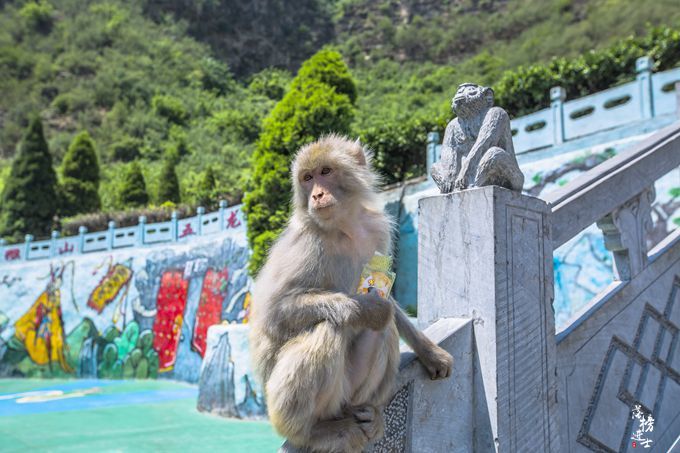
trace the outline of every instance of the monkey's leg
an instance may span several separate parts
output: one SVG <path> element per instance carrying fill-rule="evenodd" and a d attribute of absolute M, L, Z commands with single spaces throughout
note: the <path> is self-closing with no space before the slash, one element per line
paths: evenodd
<path fill-rule="evenodd" d="M 343 408 L 348 402 L 351 395 L 346 362 L 349 334 L 325 321 L 316 325 L 313 330 L 288 342 L 281 350 L 266 386 L 267 403 L 270 420 L 279 433 L 288 438 L 289 442 L 298 448 L 307 447 L 314 451 L 354 451 L 362 448 L 370 440 L 368 436 L 380 421 L 374 417 L 367 419 L 359 413 L 343 414 Z"/>
<path fill-rule="evenodd" d="M 482 157 L 478 165 L 474 183 L 477 187 L 492 185 L 496 185 L 517 191 L 521 191 L 523 186 L 524 176 L 519 167 L 516 158 L 510 153 L 499 147 L 491 147 Z"/>

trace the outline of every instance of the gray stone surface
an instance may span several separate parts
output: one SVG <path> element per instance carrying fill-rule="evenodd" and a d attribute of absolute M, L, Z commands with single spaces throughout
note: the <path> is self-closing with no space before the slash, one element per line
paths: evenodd
<path fill-rule="evenodd" d="M 608 452 L 641 450 L 632 448 L 631 435 L 636 429 L 631 413 L 634 404 L 640 404 L 644 413 L 652 415 L 655 421 L 653 432 L 645 432 L 645 437 L 652 440 L 650 451 L 668 451 L 680 432 L 680 420 L 678 406 L 680 399 L 680 280 L 680 229 L 676 231 L 652 251 L 650 264 L 629 281 L 617 282 L 605 293 L 596 298 L 566 330 L 558 334 L 558 375 L 560 380 L 559 405 L 564 427 L 566 447 L 571 452 L 599 451 Z"/>
<path fill-rule="evenodd" d="M 419 259 L 418 317 L 421 328 L 443 317 L 465 317 L 473 320 L 475 341 L 474 372 L 474 451 L 560 451 L 555 375 L 556 359 L 552 303 L 552 254 L 548 207 L 543 201 L 494 186 L 421 199 L 419 207 Z"/>
<path fill-rule="evenodd" d="M 447 193 L 468 188 L 495 185 L 518 191 L 522 190 L 524 178 L 516 159 L 514 150 L 509 116 L 503 109 L 493 106 L 493 89 L 465 82 L 459 86 L 452 100 L 452 109 L 458 116 L 447 124 L 442 145 L 440 161 L 432 166 L 432 177 L 442 193 Z"/>

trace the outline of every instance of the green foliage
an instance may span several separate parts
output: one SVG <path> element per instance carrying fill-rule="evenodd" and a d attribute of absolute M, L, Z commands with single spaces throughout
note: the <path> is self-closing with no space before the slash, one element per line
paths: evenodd
<path fill-rule="evenodd" d="M 216 180 L 214 172 L 212 167 L 208 167 L 201 177 L 198 187 L 197 199 L 196 200 L 199 206 L 209 206 L 213 204 L 214 196 L 214 192 L 216 188 Z"/>
<path fill-rule="evenodd" d="M 161 203 L 165 202 L 180 203 L 180 189 L 176 169 L 176 163 L 179 157 L 174 153 L 168 153 L 165 159 L 161 170 L 159 182 L 159 191 L 158 198 Z"/>
<path fill-rule="evenodd" d="M 56 175 L 52 165 L 52 158 L 43 134 L 42 122 L 40 118 L 36 116 L 31 121 L 21 144 L 19 151 L 12 164 L 10 174 L 6 181 L 1 197 L 0 212 L 0 237 L 6 237 L 15 241 L 21 240 L 23 235 L 29 232 L 37 236 L 47 236 L 51 228 L 53 219 L 57 209 Z"/>
<path fill-rule="evenodd" d="M 129 206 L 134 207 L 148 205 L 149 199 L 146 189 L 146 183 L 139 164 L 135 161 L 128 166 L 127 170 L 123 176 L 119 196 L 119 202 L 120 206 Z"/>
<path fill-rule="evenodd" d="M 254 275 L 264 262 L 268 248 L 283 227 L 288 216 L 291 187 L 289 172 L 290 159 L 294 152 L 302 146 L 329 132 L 348 133 L 353 115 L 353 101 L 356 97 L 356 88 L 350 73 L 338 51 L 322 50 L 305 62 L 291 85 L 291 89 L 264 120 L 263 129 L 254 154 L 252 176 L 249 185 L 249 190 L 244 199 L 244 208 L 248 221 L 248 237 L 253 253 L 249 268 Z"/>
<path fill-rule="evenodd" d="M 159 115 L 166 118 L 169 121 L 178 124 L 183 124 L 187 120 L 188 114 L 181 100 L 168 95 L 158 95 L 153 97 L 152 104 L 154 111 Z"/>
<path fill-rule="evenodd" d="M 251 92 L 268 97 L 270 99 L 277 101 L 283 98 L 287 90 L 287 88 L 291 80 L 290 72 L 273 68 L 267 68 L 253 75 L 250 80 L 248 87 Z"/>
<path fill-rule="evenodd" d="M 75 137 L 62 162 L 61 168 L 62 178 L 60 194 L 60 213 L 67 216 L 96 211 L 101 208 L 101 202 L 98 194 L 100 178 L 99 164 L 93 141 L 87 131 L 83 131 Z"/>
<path fill-rule="evenodd" d="M 655 69 L 667 69 L 680 63 L 680 30 L 666 27 L 654 27 L 643 37 L 629 37 L 603 49 L 590 51 L 575 58 L 555 58 L 548 63 L 520 67 L 513 71 L 506 72 L 495 85 L 497 103 L 516 116 L 525 114 L 549 106 L 549 88 L 560 85 L 565 88 L 570 98 L 578 98 L 633 79 L 635 75 L 635 60 L 641 56 L 650 55 L 655 61 Z"/>
<path fill-rule="evenodd" d="M 38 1 L 29 1 L 20 9 L 19 14 L 29 28 L 43 33 L 47 33 L 52 29 L 53 21 L 54 9 L 50 3 L 44 0 Z"/>

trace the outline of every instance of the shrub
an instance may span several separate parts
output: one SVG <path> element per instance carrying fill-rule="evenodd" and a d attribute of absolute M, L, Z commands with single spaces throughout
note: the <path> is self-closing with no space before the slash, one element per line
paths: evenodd
<path fill-rule="evenodd" d="M 158 199 L 161 203 L 165 202 L 180 203 L 180 190 L 179 183 L 176 171 L 176 166 L 178 158 L 175 152 L 171 152 L 166 155 L 160 174 Z"/>
<path fill-rule="evenodd" d="M 156 114 L 167 119 L 169 121 L 178 124 L 184 124 L 188 117 L 188 113 L 182 101 L 170 95 L 155 95 L 152 100 L 152 106 Z"/>
<path fill-rule="evenodd" d="M 60 213 L 67 216 L 99 210 L 102 206 L 98 192 L 100 180 L 100 171 L 99 164 L 93 141 L 87 131 L 83 131 L 74 138 L 62 162 L 62 181 L 60 193 L 61 198 Z"/>

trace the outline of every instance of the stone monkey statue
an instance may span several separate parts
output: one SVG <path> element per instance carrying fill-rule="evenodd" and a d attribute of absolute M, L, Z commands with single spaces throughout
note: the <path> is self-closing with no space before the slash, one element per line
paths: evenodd
<path fill-rule="evenodd" d="M 447 126 L 444 135 L 440 161 L 432 166 L 432 177 L 442 194 L 473 187 L 496 185 L 517 191 L 522 191 L 524 177 L 518 166 L 514 150 L 509 115 L 501 108 L 493 106 L 493 89 L 470 83 L 464 83 L 459 86 L 452 100 L 452 109 L 457 115 Z"/>
<path fill-rule="evenodd" d="M 399 335 L 411 346 L 432 379 L 446 378 L 451 374 L 452 357 L 415 328 L 393 299 L 386 300 L 373 291 L 363 294 L 356 294 L 362 268 L 376 252 L 390 254 L 392 223 L 384 212 L 377 190 L 377 176 L 371 167 L 371 156 L 358 143 L 332 134 L 302 148 L 293 161 L 291 174 L 294 191 L 292 215 L 287 226 L 273 246 L 254 284 L 250 323 L 250 345 L 254 368 L 263 385 L 270 421 L 277 431 L 288 439 L 281 451 L 360 452 L 368 442 L 382 438 L 384 426 L 381 409 L 393 395 L 399 360 Z"/>

